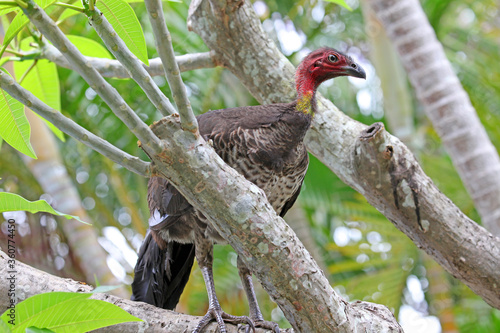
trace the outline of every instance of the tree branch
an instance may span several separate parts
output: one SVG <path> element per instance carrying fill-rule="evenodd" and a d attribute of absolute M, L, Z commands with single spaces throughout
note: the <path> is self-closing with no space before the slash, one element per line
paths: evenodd
<path fill-rule="evenodd" d="M 132 301 L 107 294 L 97 293 L 90 298 L 113 303 L 133 315 L 144 320 L 145 322 L 138 322 L 119 324 L 97 330 L 96 332 L 108 332 L 135 333 L 139 331 L 146 333 L 163 332 L 192 332 L 197 325 L 200 317 L 182 314 L 159 308 L 145 303 Z M 17 299 L 17 303 L 37 294 L 49 292 L 91 292 L 93 287 L 74 280 L 55 276 L 39 270 L 16 260 L 15 269 L 15 295 Z M 11 283 L 0 283 L 0 313 L 4 312 L 10 304 L 9 291 Z M 0 251 L 0 276 L 5 279 L 11 275 L 7 260 L 11 259 L 4 252 Z M 205 333 L 218 333 L 218 326 L 214 323 L 206 327 Z M 239 333 L 236 325 L 227 323 L 228 333 Z M 293 333 L 292 329 L 283 329 L 282 333 Z M 257 329 L 256 333 L 271 332 L 267 330 Z"/>
<path fill-rule="evenodd" d="M 493 233 L 500 236 L 500 159 L 497 151 L 491 142 L 455 72 L 447 58 L 443 49 L 419 2 L 415 0 L 370 0 L 368 2 L 377 15 L 396 48 L 419 100 L 451 158 L 481 217 L 484 225 Z"/>
<path fill-rule="evenodd" d="M 152 26 L 153 32 L 155 36 L 155 41 L 156 47 L 165 69 L 165 73 L 175 101 L 177 105 L 181 119 L 182 128 L 193 132 L 198 130 L 198 124 L 191 107 L 190 102 L 187 97 L 186 90 L 182 80 L 176 60 L 174 51 L 171 40 L 171 37 L 166 24 L 162 6 L 161 0 L 146 0 L 145 2 Z"/>
<path fill-rule="evenodd" d="M 116 116 L 121 119 L 140 141 L 141 140 L 148 149 L 155 152 L 160 152 L 162 149 L 160 141 L 154 135 L 149 128 L 127 104 L 114 88 L 92 67 L 87 63 L 85 58 L 73 44 L 68 40 L 64 34 L 49 16 L 32 0 L 27 0 L 28 7 L 23 9 L 24 13 L 43 35 L 49 39 L 53 44 L 66 58 L 73 67 L 108 105 Z"/>
<path fill-rule="evenodd" d="M 256 275 L 266 291 L 279 305 L 294 328 L 301 332 L 351 332 L 355 329 L 382 332 L 401 332 L 401 328 L 394 317 L 386 307 L 365 302 L 348 303 L 333 290 L 324 274 L 288 225 L 274 211 L 262 190 L 248 181 L 243 176 L 227 165 L 201 137 L 182 129 L 178 118 L 174 115 L 153 123 L 152 130 L 164 141 L 165 151 L 157 155 L 150 155 L 154 164 L 154 174 L 166 178 L 198 209 L 207 217 L 215 228 L 241 256 L 251 271 Z"/>
<path fill-rule="evenodd" d="M 425 230 L 420 229 L 417 222 L 415 208 L 409 212 L 405 206 L 409 185 L 405 185 L 400 177 L 395 187 L 397 196 L 405 195 L 396 204 L 391 192 L 378 191 L 379 179 L 373 179 L 371 184 L 366 176 L 358 172 L 353 162 L 360 135 L 367 127 L 351 119 L 337 109 L 330 101 L 318 96 L 318 109 L 306 139 L 307 148 L 346 183 L 365 196 L 369 203 L 378 209 L 402 231 L 453 275 L 466 284 L 493 307 L 500 308 L 500 277 L 497 272 L 500 265 L 500 240 L 468 218 L 446 197 L 441 193 L 424 173 L 407 148 L 397 139 L 387 134 L 387 140 L 393 148 L 394 161 L 406 161 L 404 165 L 409 171 L 404 174 L 406 184 L 412 184 L 416 178 L 423 184 L 414 191 L 420 213 L 420 220 L 430 221 Z M 200 35 L 210 49 L 215 53 L 216 61 L 230 69 L 261 103 L 288 102 L 296 97 L 293 87 L 294 69 L 263 31 L 259 20 L 248 2 L 233 3 L 225 0 L 193 0 L 190 6 L 188 26 Z M 381 166 L 381 177 L 391 177 L 392 171 Z M 230 22 L 230 30 L 224 22 Z M 484 261 L 477 258 L 489 258 Z"/>
<path fill-rule="evenodd" d="M 168 98 L 162 92 L 142 65 L 142 63 L 127 47 L 123 41 L 114 30 L 104 15 L 96 8 L 89 18 L 92 22 L 92 26 L 101 38 L 108 49 L 118 60 L 129 73 L 132 78 L 141 88 L 146 94 L 149 99 L 164 117 L 177 112 Z"/>
<path fill-rule="evenodd" d="M 98 71 L 103 77 L 120 78 L 129 78 L 131 77 L 126 68 L 117 60 L 103 58 L 85 57 L 87 63 L 88 63 Z M 205 68 L 212 68 L 216 66 L 209 51 L 203 53 L 195 53 L 176 56 L 176 60 L 179 66 L 181 72 Z M 64 68 L 73 69 L 73 68 L 66 59 L 55 47 L 50 44 L 45 44 L 42 48 L 40 58 L 44 58 L 49 60 Z M 142 63 L 141 64 L 151 76 L 161 76 L 165 75 L 163 64 L 161 62 L 160 58 L 149 59 L 149 67 Z"/>
<path fill-rule="evenodd" d="M 0 87 L 17 100 L 56 126 L 60 130 L 105 156 L 129 170 L 142 176 L 148 177 L 150 174 L 150 163 L 146 162 L 119 149 L 103 139 L 93 134 L 59 112 L 53 109 L 44 103 L 28 91 L 16 83 L 14 79 L 2 71 L 0 71 Z"/>

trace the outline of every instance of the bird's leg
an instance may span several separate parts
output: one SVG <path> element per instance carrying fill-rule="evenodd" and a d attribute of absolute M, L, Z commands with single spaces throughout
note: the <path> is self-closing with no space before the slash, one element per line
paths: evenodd
<path fill-rule="evenodd" d="M 229 322 L 235 324 L 249 324 L 251 328 L 255 332 L 255 328 L 249 317 L 245 316 L 236 316 L 230 315 L 222 311 L 218 300 L 215 291 L 212 267 L 213 259 L 213 246 L 212 241 L 207 238 L 198 231 L 195 237 L 195 255 L 204 279 L 209 299 L 209 308 L 205 316 L 199 322 L 193 333 L 200 333 L 212 320 L 216 320 L 219 327 L 220 333 L 227 333 L 225 322 Z"/>
<path fill-rule="evenodd" d="M 276 333 L 279 333 L 280 331 L 278 324 L 269 321 L 265 321 L 259 307 L 253 285 L 251 272 L 243 262 L 238 255 L 237 261 L 237 265 L 239 273 L 244 289 L 246 293 L 249 305 L 250 318 L 253 322 L 255 327 L 259 327 L 271 330 Z M 247 333 L 249 329 L 247 326 Z"/>

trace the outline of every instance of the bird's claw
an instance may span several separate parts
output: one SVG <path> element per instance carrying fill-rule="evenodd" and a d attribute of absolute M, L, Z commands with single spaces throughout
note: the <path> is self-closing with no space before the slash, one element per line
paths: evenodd
<path fill-rule="evenodd" d="M 252 329 L 254 333 L 255 332 L 255 328 L 261 328 L 269 330 L 273 332 L 274 333 L 280 333 L 280 329 L 278 324 L 270 321 L 260 320 L 254 320 L 253 323 L 253 328 L 248 325 L 245 325 L 245 333 L 250 333 Z M 240 325 L 238 325 L 238 333 L 240 329 Z"/>
<path fill-rule="evenodd" d="M 220 309 L 213 308 L 209 308 L 207 312 L 203 318 L 202 318 L 193 332 L 194 333 L 200 333 L 212 320 L 216 320 L 219 327 L 219 333 L 227 333 L 227 331 L 225 323 L 240 324 L 245 324 L 255 333 L 255 327 L 253 321 L 249 317 L 245 316 L 236 316 L 230 315 L 226 313 Z"/>

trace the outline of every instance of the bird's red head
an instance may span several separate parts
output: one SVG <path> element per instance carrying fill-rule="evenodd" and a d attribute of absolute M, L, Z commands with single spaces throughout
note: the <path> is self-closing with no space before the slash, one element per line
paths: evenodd
<path fill-rule="evenodd" d="M 357 64 L 352 58 L 334 49 L 326 47 L 323 47 L 312 52 L 304 58 L 298 67 L 296 73 L 296 82 L 297 90 L 300 96 L 310 92 L 314 93 L 319 85 L 325 81 L 340 76 L 351 76 L 366 79 L 366 74 L 362 67 Z"/>

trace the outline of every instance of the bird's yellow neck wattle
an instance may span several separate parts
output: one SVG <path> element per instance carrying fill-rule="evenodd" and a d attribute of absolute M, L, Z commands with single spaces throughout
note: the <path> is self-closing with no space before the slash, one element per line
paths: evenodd
<path fill-rule="evenodd" d="M 313 104 L 314 92 L 312 91 L 308 91 L 300 95 L 297 101 L 297 111 L 301 112 L 305 114 L 312 114 L 313 112 Z"/>

